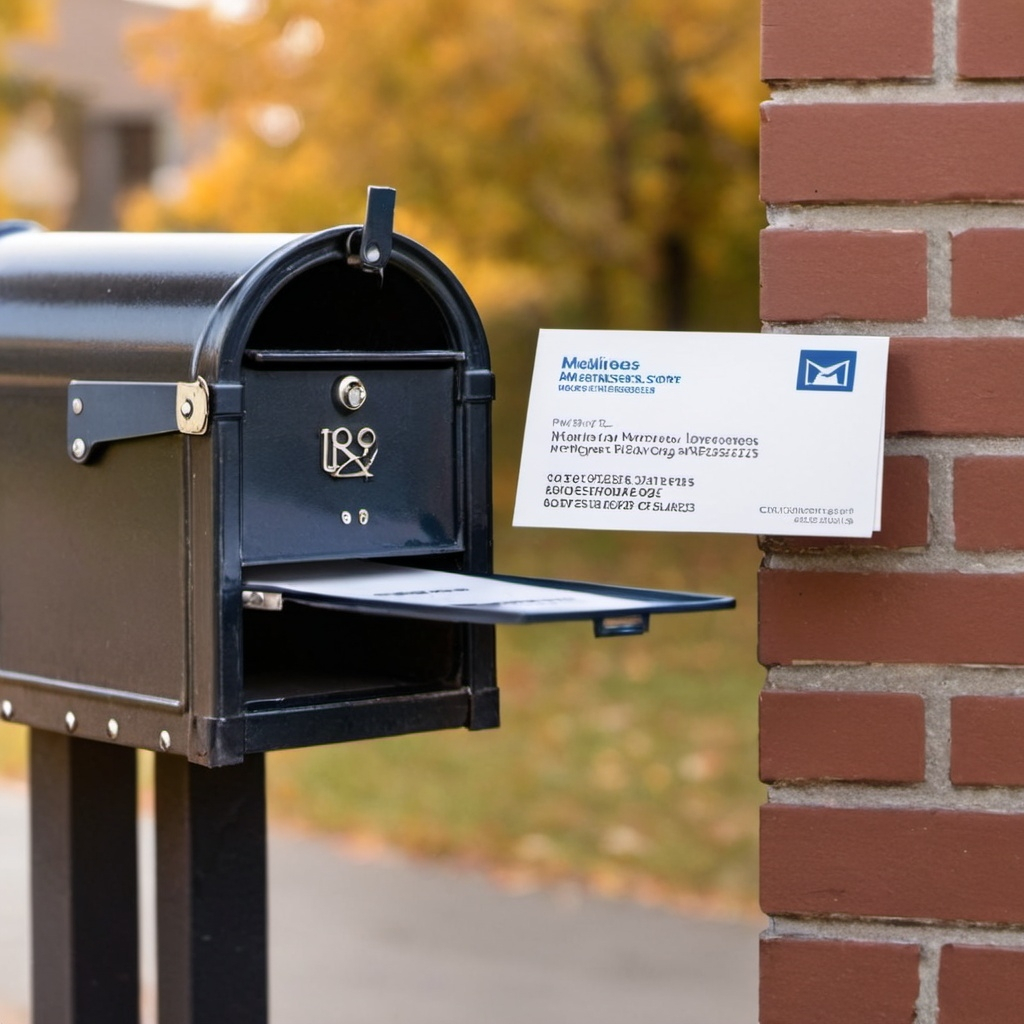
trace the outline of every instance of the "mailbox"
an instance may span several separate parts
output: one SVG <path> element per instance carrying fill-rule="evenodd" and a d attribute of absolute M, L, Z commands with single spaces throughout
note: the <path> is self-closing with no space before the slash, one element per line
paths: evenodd
<path fill-rule="evenodd" d="M 252 752 L 433 729 L 498 725 L 494 623 L 585 618 L 604 635 L 641 631 L 651 613 L 731 607 L 731 598 L 491 576 L 490 407 L 494 389 L 484 332 L 469 298 L 449 270 L 421 245 L 391 232 L 394 193 L 373 188 L 364 223 L 307 235 L 51 233 L 23 221 L 0 224 L 0 706 L 3 719 L 101 741 L 170 752 L 209 766 L 237 763 Z"/>

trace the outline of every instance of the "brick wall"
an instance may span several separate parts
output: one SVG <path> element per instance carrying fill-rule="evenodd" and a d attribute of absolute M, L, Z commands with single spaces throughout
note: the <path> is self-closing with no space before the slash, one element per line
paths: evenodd
<path fill-rule="evenodd" d="M 762 699 L 761 770 L 770 787 L 762 824 L 762 904 L 771 921 L 763 939 L 761 1024 L 980 1024 L 1024 1020 L 1024 318 L 1024 144 L 1024 0 L 763 0 L 763 73 L 774 89 L 763 113 L 762 188 L 769 216 L 762 247 L 763 316 L 768 331 L 891 335 L 883 527 L 869 542 L 767 538 L 761 581 L 760 659 L 770 668 Z"/>

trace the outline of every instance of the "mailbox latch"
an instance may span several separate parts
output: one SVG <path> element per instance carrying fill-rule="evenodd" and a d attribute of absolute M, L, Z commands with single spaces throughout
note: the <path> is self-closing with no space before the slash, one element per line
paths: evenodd
<path fill-rule="evenodd" d="M 69 457 L 76 463 L 86 463 L 96 444 L 176 432 L 188 435 L 206 434 L 212 415 L 238 415 L 241 411 L 241 386 L 232 384 L 209 385 L 201 376 L 192 382 L 79 381 L 71 381 L 68 390 L 67 443 Z"/>
<path fill-rule="evenodd" d="M 391 255 L 393 243 L 394 214 L 396 202 L 396 191 L 388 187 L 372 186 L 368 189 L 366 211 L 363 228 L 355 231 L 348 238 L 349 251 L 348 262 L 369 273 L 374 273 L 381 277 Z M 355 242 L 359 245 L 358 253 L 350 252 Z"/>

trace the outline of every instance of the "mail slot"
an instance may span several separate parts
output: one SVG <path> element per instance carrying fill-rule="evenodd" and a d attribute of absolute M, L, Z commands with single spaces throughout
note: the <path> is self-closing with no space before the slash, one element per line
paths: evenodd
<path fill-rule="evenodd" d="M 239 762 L 250 752 L 454 727 L 485 728 L 498 725 L 494 624 L 589 618 L 600 636 L 643 631 L 651 613 L 730 608 L 726 597 L 501 577 L 491 573 L 490 408 L 494 390 L 485 335 L 473 306 L 453 274 L 427 249 L 392 231 L 393 191 L 372 188 L 365 222 L 304 236 L 62 233 L 17 221 L 0 225 L 0 643 L 0 709 L 3 719 L 87 738 L 174 753 L 211 767 Z"/>

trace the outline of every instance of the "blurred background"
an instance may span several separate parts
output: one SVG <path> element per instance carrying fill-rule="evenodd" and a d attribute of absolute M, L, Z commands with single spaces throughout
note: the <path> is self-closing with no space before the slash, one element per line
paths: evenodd
<path fill-rule="evenodd" d="M 308 231 L 361 220 L 369 183 L 398 188 L 396 228 L 434 250 L 466 285 L 487 326 L 498 383 L 495 423 L 496 570 L 506 572 L 735 594 L 736 612 L 656 617 L 647 636 L 596 640 L 585 623 L 498 630 L 504 727 L 497 732 L 424 735 L 270 755 L 271 813 L 308 828 L 341 834 L 367 851 L 388 846 L 474 866 L 515 887 L 570 881 L 603 893 L 710 911 L 751 912 L 756 902 L 757 699 L 762 673 L 755 660 L 755 571 L 760 558 L 753 537 L 514 530 L 509 525 L 535 341 L 539 327 L 757 330 L 757 234 L 763 220 L 756 189 L 758 0 L 152 0 L 0 0 L 0 214 L 75 230 Z M 0 729 L 0 775 L 24 773 L 24 729 Z"/>

